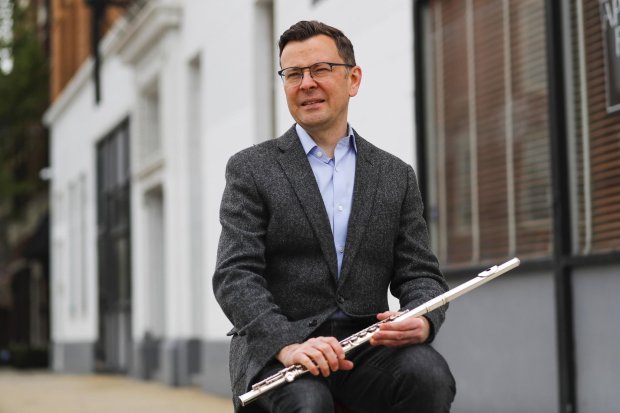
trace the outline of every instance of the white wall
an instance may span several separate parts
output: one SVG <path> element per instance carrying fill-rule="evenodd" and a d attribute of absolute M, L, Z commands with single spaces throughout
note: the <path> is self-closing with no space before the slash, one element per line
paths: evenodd
<path fill-rule="evenodd" d="M 133 100 L 129 70 L 116 58 L 111 58 L 102 65 L 102 104 L 97 107 L 94 102 L 94 89 L 89 70 L 82 70 L 72 81 L 47 115 L 47 119 L 52 122 L 51 133 L 51 162 L 53 177 L 51 185 L 52 203 L 52 229 L 51 233 L 52 251 L 52 279 L 51 283 L 52 305 L 52 340 L 57 341 L 94 341 L 97 334 L 97 294 L 96 205 L 96 142 L 127 116 Z M 85 227 L 86 244 L 81 247 L 86 261 L 86 274 L 81 274 L 87 290 L 85 311 L 70 313 L 69 280 L 69 271 L 71 259 L 69 248 L 70 243 L 68 226 L 70 215 L 77 212 L 69 210 L 69 186 L 79 180 L 81 175 L 85 177 L 86 202 Z"/>
<path fill-rule="evenodd" d="M 620 358 L 617 353 L 620 346 L 620 301 L 617 296 L 620 289 L 620 266 L 616 264 L 576 270 L 573 277 L 574 329 L 577 377 L 577 409 L 581 412 L 604 413 L 618 410 L 619 403 L 616 392 L 609 389 L 620 389 Z"/>
<path fill-rule="evenodd" d="M 204 259 L 206 281 L 204 285 L 205 309 L 204 339 L 227 340 L 225 334 L 230 328 L 230 324 L 223 314 L 213 295 L 211 283 L 211 277 L 214 271 L 220 230 L 219 217 L 219 205 L 223 191 L 225 166 L 229 157 L 240 150 L 250 146 L 257 141 L 254 128 L 253 79 L 252 71 L 253 61 L 253 0 L 230 2 L 211 1 L 203 2 L 194 2 L 188 7 L 187 28 L 188 37 L 196 37 L 202 41 L 200 52 L 203 70 L 203 145 L 202 149 L 204 206 Z M 196 47 L 189 47 L 188 53 Z M 198 41 L 193 39 L 188 44 Z"/>

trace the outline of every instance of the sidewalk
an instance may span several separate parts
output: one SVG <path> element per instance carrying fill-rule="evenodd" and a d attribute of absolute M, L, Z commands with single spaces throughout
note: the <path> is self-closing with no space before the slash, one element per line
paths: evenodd
<path fill-rule="evenodd" d="M 227 399 L 210 395 L 197 388 L 171 388 L 158 383 L 139 381 L 123 376 L 99 375 L 70 375 L 58 374 L 46 371 L 20 371 L 2 368 L 0 372 L 0 413 L 129 413 L 233 413 L 232 401 Z"/>

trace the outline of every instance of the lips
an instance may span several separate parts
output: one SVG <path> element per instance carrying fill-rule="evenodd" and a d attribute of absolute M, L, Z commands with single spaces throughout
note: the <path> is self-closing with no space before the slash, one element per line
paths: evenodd
<path fill-rule="evenodd" d="M 322 99 L 308 99 L 303 101 L 302 100 L 301 106 L 309 106 L 322 103 L 326 100 Z"/>

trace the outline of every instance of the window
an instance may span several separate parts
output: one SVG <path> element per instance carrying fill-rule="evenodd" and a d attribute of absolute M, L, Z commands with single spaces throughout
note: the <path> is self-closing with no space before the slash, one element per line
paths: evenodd
<path fill-rule="evenodd" d="M 550 256 L 552 248 L 551 195 L 545 26 L 544 0 L 501 1 L 489 0 L 430 0 L 425 11 L 424 35 L 426 130 L 429 187 L 430 227 L 437 254 L 445 267 L 457 267 L 497 261 L 517 254 L 521 258 Z"/>
<path fill-rule="evenodd" d="M 570 11 L 571 19 L 571 44 L 570 56 L 573 70 L 571 78 L 572 99 L 569 103 L 569 119 L 574 122 L 568 128 L 572 132 L 573 184 L 575 191 L 573 198 L 574 254 L 579 255 L 616 251 L 620 249 L 620 111 L 608 113 L 606 96 L 608 85 L 606 81 L 606 66 L 610 67 L 606 59 L 620 61 L 620 56 L 604 52 L 605 42 L 603 35 L 606 25 L 615 23 L 618 32 L 618 15 L 613 19 L 613 1 L 605 0 L 585 0 L 571 3 Z"/>
<path fill-rule="evenodd" d="M 131 277 L 131 249 L 130 190 L 131 174 L 129 144 L 129 121 L 125 120 L 99 142 L 96 149 L 97 163 L 97 224 L 98 316 L 99 320 L 98 339 L 95 350 L 98 367 L 110 371 L 124 371 L 128 367 L 131 344 L 131 310 L 132 306 Z"/>

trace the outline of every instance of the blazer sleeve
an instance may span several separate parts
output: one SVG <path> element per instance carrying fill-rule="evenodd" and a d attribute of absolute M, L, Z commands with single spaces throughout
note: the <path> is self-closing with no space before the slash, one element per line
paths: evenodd
<path fill-rule="evenodd" d="M 229 334 L 243 336 L 253 362 L 264 365 L 284 346 L 299 340 L 295 327 L 280 310 L 268 288 L 265 273 L 265 242 L 269 216 L 267 207 L 261 196 L 253 176 L 249 156 L 244 156 L 243 152 L 232 157 L 226 166 L 226 184 L 220 208 L 220 220 L 222 228 L 218 249 L 216 267 L 212 281 L 216 299 L 235 328 Z"/>
<path fill-rule="evenodd" d="M 390 286 L 393 295 L 399 299 L 402 308 L 412 309 L 447 291 L 448 287 L 439 268 L 437 258 L 431 250 L 426 222 L 423 216 L 423 205 L 416 178 L 412 167 L 407 164 L 407 184 L 406 193 L 401 207 L 400 222 L 394 250 L 394 277 Z M 429 342 L 433 340 L 445 318 L 446 305 L 441 307 L 426 315 L 431 327 Z"/>

